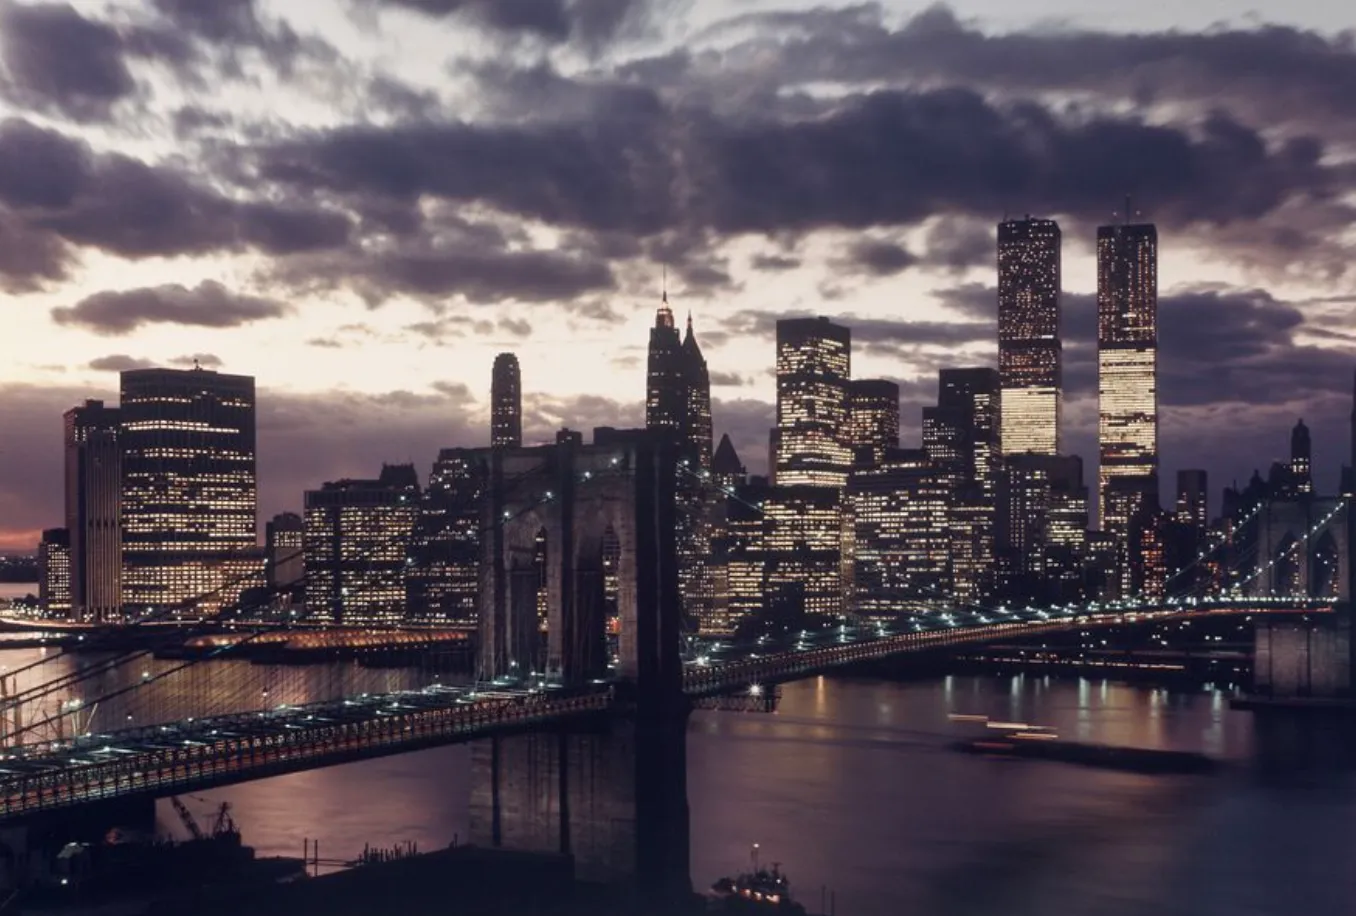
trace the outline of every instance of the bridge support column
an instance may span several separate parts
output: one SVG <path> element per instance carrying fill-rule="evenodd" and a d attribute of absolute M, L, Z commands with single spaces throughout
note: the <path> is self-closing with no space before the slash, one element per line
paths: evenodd
<path fill-rule="evenodd" d="M 490 738 L 472 745 L 471 843 L 482 846 L 572 856 L 578 879 L 644 888 L 646 895 L 676 899 L 690 892 L 688 807 L 686 793 L 685 718 L 643 723 L 628 715 L 617 714 L 606 727 Z"/>
<path fill-rule="evenodd" d="M 1281 698 L 1342 697 L 1352 694 L 1352 648 L 1350 619 L 1343 613 L 1315 620 L 1259 619 L 1255 626 L 1253 692 L 1260 696 Z"/>

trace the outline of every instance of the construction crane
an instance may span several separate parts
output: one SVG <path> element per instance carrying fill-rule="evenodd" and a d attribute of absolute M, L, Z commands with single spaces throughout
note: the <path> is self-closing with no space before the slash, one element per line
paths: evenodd
<path fill-rule="evenodd" d="M 193 840 L 198 841 L 205 839 L 203 832 L 191 813 L 178 797 L 172 795 L 169 800 Z"/>
<path fill-rule="evenodd" d="M 171 796 L 169 801 L 193 840 L 203 840 L 208 838 L 192 814 L 177 796 Z M 229 802 L 220 802 L 210 836 L 210 838 L 217 838 L 236 833 L 237 829 L 230 815 L 231 806 Z M 206 802 L 207 800 L 190 795 L 195 801 Z"/>

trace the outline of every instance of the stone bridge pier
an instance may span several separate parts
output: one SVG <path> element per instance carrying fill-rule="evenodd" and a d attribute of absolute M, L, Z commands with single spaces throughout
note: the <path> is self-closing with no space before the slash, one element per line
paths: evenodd
<path fill-rule="evenodd" d="M 677 550 L 676 443 L 661 435 L 639 431 L 618 437 L 614 445 L 592 446 L 564 443 L 547 448 L 495 450 L 488 455 L 489 485 L 481 559 L 481 679 L 512 678 L 543 668 L 548 679 L 568 689 L 602 677 L 615 680 L 616 700 L 613 711 L 593 722 L 556 730 L 482 740 L 472 747 L 472 842 L 482 846 L 571 855 L 580 878 L 634 885 L 648 896 L 690 893 L 685 731 L 690 707 L 682 692 L 681 619 Z M 618 659 L 608 668 L 601 560 L 607 529 L 618 545 Z M 539 532 L 546 540 L 547 645 L 544 663 L 539 661 L 537 596 L 543 576 L 531 563 Z"/>

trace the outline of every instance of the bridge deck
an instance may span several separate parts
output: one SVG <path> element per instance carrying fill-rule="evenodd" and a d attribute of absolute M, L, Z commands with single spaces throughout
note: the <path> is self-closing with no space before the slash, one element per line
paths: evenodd
<path fill-rule="evenodd" d="M 612 685 L 598 684 L 579 689 L 475 694 L 468 690 L 445 688 L 370 696 L 307 707 L 292 707 L 99 736 L 45 749 L 27 748 L 0 758 L 0 824 L 53 811 L 118 798 L 167 795 L 512 732 L 532 730 L 610 711 L 616 702 Z M 684 673 L 683 691 L 693 699 L 743 692 L 820 673 L 845 665 L 903 654 L 1100 627 L 1264 612 L 1270 615 L 1326 613 L 1333 609 L 1311 604 L 1299 607 L 1203 606 L 1154 611 L 1111 611 L 1074 616 L 1047 614 L 1028 620 L 1017 619 L 916 631 L 777 653 L 709 666 L 691 666 Z"/>

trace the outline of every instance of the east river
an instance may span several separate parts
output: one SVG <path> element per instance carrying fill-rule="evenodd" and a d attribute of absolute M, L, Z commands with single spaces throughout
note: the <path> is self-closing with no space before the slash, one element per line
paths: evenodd
<path fill-rule="evenodd" d="M 1349 916 L 1356 911 L 1356 775 L 1349 746 L 1332 721 L 1264 720 L 1229 708 L 1227 689 L 1151 687 L 1100 679 L 1026 677 L 952 677 L 910 682 L 820 678 L 787 685 L 776 715 L 697 712 L 689 725 L 689 779 L 694 887 L 745 868 L 751 843 L 760 843 L 765 861 L 783 862 L 799 899 L 817 911 L 823 887 L 832 888 L 840 916 L 1053 916 L 1128 916 L 1132 914 Z M 413 842 L 428 850 L 468 836 L 468 750 L 450 747 L 243 784 L 183 799 L 205 821 L 218 802 L 228 800 L 245 839 L 259 854 L 301 856 L 304 839 L 318 840 L 323 859 L 353 859 L 367 843 L 377 847 Z M 1204 752 L 1230 762 L 1222 776 L 1194 777 L 1139 776 L 1046 762 L 997 760 L 958 754 L 947 746 L 962 733 L 948 713 L 979 714 L 1055 727 L 1065 739 Z M 222 667 L 206 675 L 223 688 L 243 668 Z M 166 831 L 183 833 L 174 813 L 163 807 L 159 818 Z M 0 656 L 12 671 L 33 652 L 5 651 Z M 307 678 L 348 681 L 325 674 L 313 665 Z"/>

